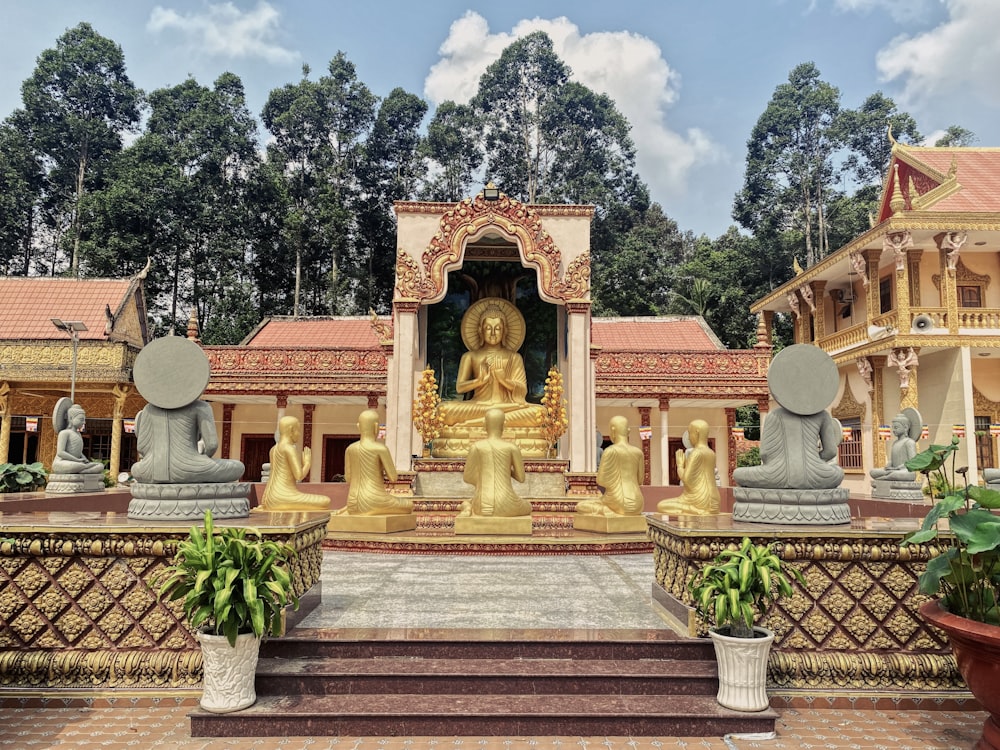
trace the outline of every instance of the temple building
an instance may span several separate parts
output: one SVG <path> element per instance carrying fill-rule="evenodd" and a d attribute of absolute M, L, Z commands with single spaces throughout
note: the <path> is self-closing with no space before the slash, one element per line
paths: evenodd
<path fill-rule="evenodd" d="M 977 482 L 983 468 L 997 467 L 997 437 L 1000 433 L 1000 285 L 992 282 L 1000 276 L 1000 148 L 948 148 L 918 147 L 894 143 L 877 214 L 870 229 L 753 304 L 752 310 L 763 318 L 760 330 L 767 341 L 775 313 L 793 316 L 795 343 L 812 343 L 828 351 L 840 368 L 840 391 L 831 410 L 851 437 L 840 446 L 840 463 L 846 471 L 845 486 L 860 494 L 867 493 L 869 470 L 887 464 L 886 452 L 892 418 L 906 407 L 918 408 L 925 426 L 922 445 L 948 443 L 954 435 L 963 438 L 958 465 L 969 465 L 968 481 Z"/>
<path fill-rule="evenodd" d="M 692 418 L 704 419 L 710 423 L 710 443 L 719 455 L 720 473 L 735 466 L 735 409 L 745 404 L 767 406 L 766 372 L 771 352 L 767 345 L 751 350 L 726 350 L 700 317 L 591 318 L 589 275 L 590 206 L 525 205 L 500 193 L 490 200 L 483 193 L 458 203 L 400 202 L 395 205 L 398 225 L 395 293 L 392 318 L 268 318 L 238 346 L 205 346 L 213 374 L 204 396 L 216 410 L 223 456 L 240 457 L 247 466 L 246 479 L 257 480 L 271 444 L 277 419 L 289 413 L 303 423 L 303 444 L 311 447 L 315 457 L 310 481 L 331 481 L 343 473 L 343 449 L 357 437 L 357 416 L 366 408 L 378 409 L 398 469 L 410 471 L 421 454 L 420 438 L 412 428 L 412 404 L 421 371 L 428 365 L 436 369 L 444 400 L 455 399 L 456 368 L 463 349 L 457 324 L 464 310 L 477 299 L 500 296 L 519 305 L 528 323 L 523 353 L 528 383 L 528 402 L 539 402 L 547 369 L 555 365 L 564 376 L 570 428 L 558 445 L 558 455 L 573 473 L 595 472 L 599 447 L 612 415 L 625 415 L 632 426 L 632 440 L 646 454 L 646 484 L 677 484 L 674 455 Z"/>
<path fill-rule="evenodd" d="M 112 478 L 136 459 L 135 436 L 131 431 L 131 418 L 146 404 L 132 385 L 132 366 L 138 352 L 150 340 L 143 286 L 144 273 L 127 279 L 80 279 L 41 277 L 0 277 L 0 463 L 29 463 L 38 460 L 50 467 L 57 446 L 51 418 L 57 400 L 74 392 L 75 400 L 87 411 L 84 454 L 107 465 Z"/>
<path fill-rule="evenodd" d="M 329 482 L 343 478 L 345 448 L 357 438 L 357 418 L 364 409 L 376 409 L 399 471 L 412 473 L 424 447 L 413 426 L 412 404 L 421 372 L 427 365 L 435 368 L 443 399 L 463 413 L 473 408 L 456 391 L 457 369 L 466 348 L 460 324 L 464 311 L 478 300 L 499 298 L 517 306 L 524 320 L 525 413 L 537 408 L 549 367 L 557 367 L 564 379 L 569 425 L 555 452 L 569 474 L 593 474 L 612 416 L 628 417 L 632 443 L 644 450 L 646 485 L 678 484 L 674 456 L 692 419 L 707 420 L 723 485 L 736 465 L 736 407 L 751 404 L 767 409 L 766 373 L 772 351 L 766 344 L 750 350 L 727 350 L 700 317 L 592 318 L 589 279 L 591 206 L 523 204 L 498 192 L 489 197 L 486 192 L 457 203 L 401 202 L 395 205 L 398 227 L 395 290 L 391 317 L 267 318 L 237 346 L 205 346 L 212 377 L 203 397 L 212 404 L 220 437 L 219 458 L 239 458 L 247 467 L 244 480 L 259 481 L 281 416 L 296 416 L 314 457 L 309 482 Z M 129 420 L 145 404 L 131 385 L 131 364 L 148 337 L 140 277 L 124 280 L 0 279 L 1 393 L 6 393 L 0 459 L 52 461 L 55 440 L 49 422 L 56 399 L 70 392 L 72 338 L 49 322 L 50 313 L 86 324 L 79 334 L 76 392 L 87 413 L 87 451 L 96 460 L 107 460 L 112 471 L 127 470 L 136 455 Z M 3 300 L 33 299 L 30 314 Z M 197 321 L 192 317 L 186 336 L 198 339 Z M 38 437 L 34 437 L 27 420 L 33 418 Z"/>

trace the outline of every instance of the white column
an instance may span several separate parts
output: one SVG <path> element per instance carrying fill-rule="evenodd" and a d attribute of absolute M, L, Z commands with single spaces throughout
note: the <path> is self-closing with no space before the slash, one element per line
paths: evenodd
<path fill-rule="evenodd" d="M 567 398 L 570 429 L 567 435 L 569 439 L 568 454 L 571 472 L 596 472 L 596 447 L 594 436 L 597 428 L 594 383 L 594 365 L 590 358 L 590 302 L 568 302 L 565 308 L 567 319 L 567 353 L 568 389 Z"/>
<path fill-rule="evenodd" d="M 660 477 L 654 478 L 654 482 L 658 479 L 660 486 L 669 486 L 669 399 L 661 399 L 659 403 L 659 418 L 660 463 Z"/>
<path fill-rule="evenodd" d="M 962 448 L 965 452 L 964 465 L 970 467 L 966 477 L 968 482 L 974 485 L 978 483 L 979 475 L 977 440 L 975 434 L 975 407 L 973 389 L 971 357 L 971 348 L 963 345 L 959 350 L 959 365 L 961 373 L 961 383 L 966 437 L 962 442 Z M 959 458 L 955 465 L 959 466 L 963 465 L 963 459 Z"/>
<path fill-rule="evenodd" d="M 394 348 L 389 370 L 386 422 L 387 441 L 397 469 L 409 471 L 412 467 L 412 455 L 417 444 L 413 427 L 412 409 L 415 387 L 416 362 L 419 345 L 418 314 L 420 303 L 415 300 L 395 301 Z"/>

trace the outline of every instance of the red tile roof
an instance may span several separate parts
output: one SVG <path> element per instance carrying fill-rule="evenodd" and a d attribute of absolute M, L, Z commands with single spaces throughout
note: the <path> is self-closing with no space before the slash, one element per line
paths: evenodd
<path fill-rule="evenodd" d="M 947 175 L 954 161 L 956 171 L 955 176 L 961 189 L 928 206 L 926 210 L 933 212 L 958 212 L 983 213 L 1000 212 L 1000 148 L 939 148 L 906 146 L 903 151 L 915 161 L 923 164 L 942 175 Z M 903 184 L 904 190 L 909 186 Z"/>
<path fill-rule="evenodd" d="M 372 328 L 370 318 L 360 317 L 298 318 L 276 318 L 267 319 L 241 343 L 242 346 L 255 347 L 318 347 L 336 349 L 380 349 L 379 342 Z"/>
<path fill-rule="evenodd" d="M 592 343 L 608 351 L 715 351 L 725 348 L 701 317 L 695 316 L 670 317 L 592 318 L 591 333 Z"/>
<path fill-rule="evenodd" d="M 107 320 L 105 312 L 107 306 L 115 313 L 132 287 L 133 279 L 88 279 L 37 277 L 0 277 L 0 340 L 54 340 L 67 338 L 67 334 L 55 329 L 50 318 L 58 318 L 64 321 L 82 321 L 89 330 L 80 332 L 80 339 L 104 340 Z"/>

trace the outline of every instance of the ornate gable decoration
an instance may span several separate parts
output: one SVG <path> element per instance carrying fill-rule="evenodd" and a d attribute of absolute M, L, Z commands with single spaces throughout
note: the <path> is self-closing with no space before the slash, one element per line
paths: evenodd
<path fill-rule="evenodd" d="M 498 200 L 488 202 L 481 193 L 474 198 L 463 200 L 442 216 L 438 231 L 422 255 L 421 265 L 400 249 L 397 255 L 397 298 L 419 299 L 425 302 L 437 301 L 444 296 L 447 272 L 458 265 L 468 242 L 478 239 L 491 229 L 516 242 L 520 247 L 524 262 L 538 271 L 540 295 L 552 303 L 585 299 L 589 296 L 590 266 L 589 254 L 580 255 L 569 264 L 564 275 L 560 274 L 562 260 L 560 251 L 543 227 L 539 215 L 527 205 L 501 193 Z"/>

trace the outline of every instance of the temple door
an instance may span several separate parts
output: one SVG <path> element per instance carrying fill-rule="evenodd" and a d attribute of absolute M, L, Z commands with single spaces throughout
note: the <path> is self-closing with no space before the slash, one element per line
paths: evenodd
<path fill-rule="evenodd" d="M 274 433 L 263 435 L 257 434 L 243 435 L 241 449 L 241 459 L 245 467 L 242 477 L 243 481 L 257 482 L 261 481 L 261 472 L 263 464 L 269 462 L 270 449 L 275 445 Z"/>

